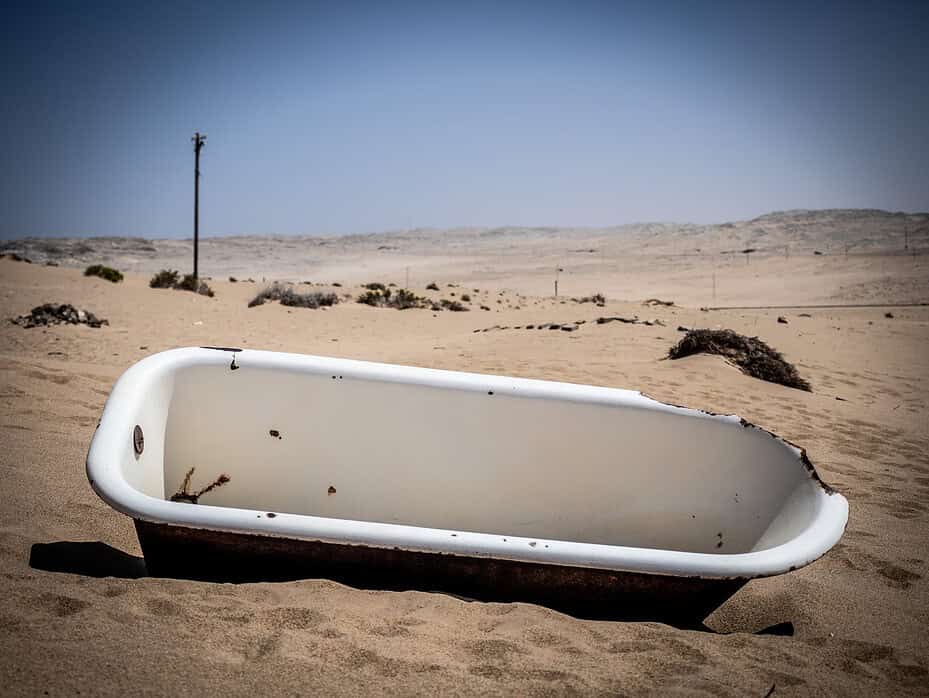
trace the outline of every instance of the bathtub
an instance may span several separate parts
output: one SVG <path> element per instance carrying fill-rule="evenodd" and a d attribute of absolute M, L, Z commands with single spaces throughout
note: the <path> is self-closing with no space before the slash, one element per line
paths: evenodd
<path fill-rule="evenodd" d="M 750 579 L 785 573 L 807 565 L 826 553 L 842 536 L 849 512 L 846 499 L 821 481 L 803 450 L 741 419 L 664 404 L 635 391 L 232 348 L 180 348 L 147 357 L 127 370 L 113 388 L 87 454 L 87 476 L 96 493 L 113 508 L 133 518 L 149 574 L 231 582 L 326 577 L 374 588 L 437 589 L 476 598 L 535 601 L 580 612 L 615 609 L 645 613 L 705 615 Z"/>

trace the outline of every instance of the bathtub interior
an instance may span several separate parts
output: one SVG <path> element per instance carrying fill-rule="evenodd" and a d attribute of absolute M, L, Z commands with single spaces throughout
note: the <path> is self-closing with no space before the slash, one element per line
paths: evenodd
<path fill-rule="evenodd" d="M 824 495 L 790 446 L 762 431 L 727 420 L 634 407 L 523 397 L 501 391 L 476 391 L 365 379 L 346 375 L 252 365 L 231 372 L 227 363 L 189 365 L 166 373 L 148 387 L 136 419 L 144 428 L 144 451 L 137 456 L 129 438 L 122 472 L 131 486 L 151 496 L 166 499 L 179 490 L 186 474 L 193 467 L 192 489 L 199 489 L 226 473 L 230 481 L 205 495 L 197 506 L 219 506 L 545 539 L 724 554 L 763 550 L 787 541 L 811 523 Z"/>

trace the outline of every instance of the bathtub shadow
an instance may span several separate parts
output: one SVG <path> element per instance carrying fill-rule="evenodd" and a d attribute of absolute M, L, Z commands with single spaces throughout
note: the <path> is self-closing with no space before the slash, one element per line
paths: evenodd
<path fill-rule="evenodd" d="M 71 542 L 61 541 L 52 543 L 38 543 L 31 546 L 29 563 L 32 568 L 46 571 L 76 574 L 93 577 L 112 577 L 130 579 L 137 579 L 148 576 L 146 566 L 143 558 L 131 555 L 101 542 Z"/>
<path fill-rule="evenodd" d="M 401 559 L 413 563 L 416 567 L 377 564 L 385 560 L 301 559 L 278 555 L 270 556 L 199 545 L 192 547 L 172 545 L 170 550 L 159 550 L 148 537 L 150 563 L 101 542 L 61 542 L 33 544 L 30 554 L 30 566 L 38 570 L 102 577 L 133 579 L 154 577 L 226 583 L 280 582 L 326 578 L 358 589 L 388 591 L 419 591 L 445 594 L 463 601 L 532 603 L 579 618 L 618 621 L 658 621 L 683 629 L 715 632 L 702 622 L 711 612 L 738 591 L 743 583 L 731 580 L 723 584 L 704 584 L 705 580 L 667 578 L 662 585 L 651 579 L 642 581 L 623 579 L 618 588 L 590 587 L 588 578 L 579 586 L 570 579 L 552 579 L 546 576 L 551 570 L 485 567 L 476 575 L 473 570 L 454 567 L 454 561 L 446 559 L 438 566 L 405 554 Z M 771 634 L 792 634 L 792 625 L 789 632 L 773 627 L 759 632 Z"/>

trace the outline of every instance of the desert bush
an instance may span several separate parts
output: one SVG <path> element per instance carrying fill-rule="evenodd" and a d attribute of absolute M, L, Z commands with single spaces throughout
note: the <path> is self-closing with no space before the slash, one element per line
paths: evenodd
<path fill-rule="evenodd" d="M 339 302 L 338 296 L 334 293 L 314 292 L 304 294 L 296 293 L 291 289 L 287 289 L 281 296 L 280 301 L 281 305 L 293 307 L 301 307 L 315 309 L 325 306 L 333 306 Z"/>
<path fill-rule="evenodd" d="M 438 285 L 434 282 L 430 283 L 426 286 L 426 290 L 431 290 L 438 291 L 439 289 Z"/>
<path fill-rule="evenodd" d="M 215 295 L 212 289 L 203 281 L 199 279 L 192 274 L 187 274 L 173 286 L 175 290 L 186 290 L 210 297 Z"/>
<path fill-rule="evenodd" d="M 373 291 L 386 291 L 386 286 L 382 283 L 376 282 L 372 282 L 364 285 L 363 287 L 368 290 Z"/>
<path fill-rule="evenodd" d="M 737 366 L 746 374 L 756 378 L 802 390 L 811 391 L 811 385 L 800 376 L 795 366 L 786 361 L 782 355 L 757 337 L 747 337 L 730 330 L 693 329 L 687 332 L 684 338 L 669 350 L 668 358 L 676 359 L 699 353 L 709 353 L 723 356 Z"/>
<path fill-rule="evenodd" d="M 247 304 L 249 308 L 261 305 L 270 301 L 278 301 L 283 305 L 291 307 L 301 307 L 314 309 L 324 306 L 333 306 L 339 302 L 338 296 L 333 293 L 314 292 L 306 293 L 298 293 L 291 288 L 280 284 L 275 283 L 261 291 Z"/>
<path fill-rule="evenodd" d="M 465 302 L 469 302 L 472 300 L 471 299 L 470 295 L 465 293 L 466 294 L 462 294 L 461 299 L 461 300 Z"/>
<path fill-rule="evenodd" d="M 389 287 L 381 290 L 368 290 L 356 299 L 357 302 L 374 307 L 387 307 L 402 310 L 413 308 L 420 308 L 425 307 L 429 303 L 428 299 L 418 296 L 407 289 L 398 289 L 393 293 Z"/>
<path fill-rule="evenodd" d="M 168 269 L 163 269 L 154 275 L 150 281 L 149 284 L 151 288 L 174 288 L 178 282 L 179 278 L 179 272 Z"/>
<path fill-rule="evenodd" d="M 115 283 L 121 282 L 124 278 L 122 273 L 115 269 L 100 264 L 97 264 L 86 267 L 84 274 L 86 276 L 96 276 Z"/>
<path fill-rule="evenodd" d="M 450 311 L 457 312 L 469 311 L 469 309 L 460 302 L 456 300 L 441 299 L 440 304 L 442 308 Z"/>

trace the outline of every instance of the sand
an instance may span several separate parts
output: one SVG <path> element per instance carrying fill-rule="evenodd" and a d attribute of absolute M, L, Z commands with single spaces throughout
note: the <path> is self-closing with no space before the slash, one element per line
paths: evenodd
<path fill-rule="evenodd" d="M 929 307 L 882 307 L 700 311 L 700 306 L 922 302 L 929 300 L 927 257 L 901 255 L 889 233 L 850 257 L 807 227 L 794 243 L 797 249 L 833 246 L 829 255 L 796 252 L 787 260 L 772 247 L 755 258 L 718 261 L 723 254 L 575 253 L 581 262 L 563 250 L 604 247 L 603 234 L 531 232 L 484 238 L 436 240 L 427 235 L 331 240 L 334 251 L 297 269 L 294 248 L 261 242 L 263 272 L 247 270 L 256 242 L 228 241 L 221 265 L 204 254 L 216 298 L 147 287 L 149 272 L 173 261 L 155 254 L 119 285 L 81 275 L 77 258 L 55 267 L 0 260 L 0 475 L 0 685 L 5 695 L 158 694 L 558 693 L 767 695 L 850 694 L 926 694 L 929 676 L 925 629 L 929 623 L 929 440 L 925 412 L 929 390 Z M 787 575 L 751 582 L 706 620 L 704 632 L 651 622 L 585 621 L 529 604 L 469 602 L 437 593 L 357 590 L 328 580 L 232 585 L 146 577 L 132 523 L 96 498 L 84 477 L 84 456 L 109 390 L 121 371 L 150 353 L 173 347 L 204 344 L 242 346 L 640 389 L 664 401 L 739 415 L 806 447 L 821 476 L 850 499 L 850 521 L 844 540 L 818 562 Z M 356 294 L 359 281 L 405 282 L 406 266 L 418 293 L 435 280 L 443 297 L 470 293 L 472 312 L 374 309 L 350 301 L 326 310 L 245 305 L 262 284 L 226 281 L 230 274 L 344 282 L 336 291 Z M 661 360 L 680 335 L 677 326 L 727 328 L 758 336 L 785 354 L 814 386 L 808 393 L 752 379 L 713 355 Z M 24 329 L 5 321 L 45 302 L 68 302 L 110 320 L 106 327 L 66 326 Z M 563 295 L 607 294 L 606 308 L 550 297 L 557 258 Z M 586 320 L 575 332 L 482 328 Z M 662 320 L 666 326 L 591 322 L 603 314 Z M 700 229 L 686 233 L 688 245 L 707 247 L 717 233 Z M 641 300 L 654 296 L 676 301 L 675 307 L 643 307 Z M 717 273 L 716 303 L 707 283 Z"/>

